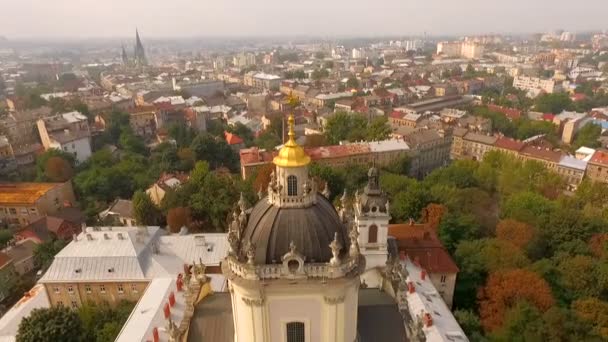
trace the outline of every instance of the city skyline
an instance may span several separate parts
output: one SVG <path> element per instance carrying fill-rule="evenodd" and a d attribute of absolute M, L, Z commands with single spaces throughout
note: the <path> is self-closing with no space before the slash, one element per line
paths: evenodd
<path fill-rule="evenodd" d="M 80 38 L 89 37 L 104 38 L 129 36 L 136 26 L 143 32 L 142 38 L 197 37 L 288 36 L 366 36 L 399 35 L 469 35 L 485 33 L 510 33 L 517 34 L 550 31 L 560 29 L 577 32 L 582 31 L 602 30 L 606 28 L 602 15 L 608 8 L 606 2 L 599 0 L 589 0 L 585 5 L 573 8 L 558 5 L 560 1 L 540 0 L 533 3 L 517 0 L 506 3 L 495 1 L 470 0 L 467 6 L 447 4 L 440 0 L 414 1 L 381 0 L 372 6 L 368 4 L 353 4 L 343 0 L 336 0 L 329 3 L 313 0 L 303 4 L 288 4 L 274 0 L 259 2 L 232 0 L 206 4 L 193 4 L 183 0 L 166 3 L 158 1 L 145 2 L 141 0 L 134 0 L 124 3 L 113 0 L 106 1 L 102 6 L 92 1 L 58 0 L 51 3 L 30 0 L 3 4 L 4 11 L 14 14 L 6 18 L 5 25 L 0 34 L 10 39 L 47 38 Z M 573 22 L 573 18 L 585 16 L 586 20 Z M 184 15 L 184 9 L 188 9 L 189 15 Z"/>

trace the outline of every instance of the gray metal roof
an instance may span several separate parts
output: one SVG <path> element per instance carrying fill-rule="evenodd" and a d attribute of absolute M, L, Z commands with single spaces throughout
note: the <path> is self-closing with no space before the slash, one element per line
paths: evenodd
<path fill-rule="evenodd" d="M 328 262 L 332 256 L 329 245 L 334 238 L 334 234 L 338 232 L 338 240 L 343 247 L 342 253 L 347 253 L 349 244 L 346 227 L 342 223 L 333 205 L 322 195 L 318 194 L 317 203 L 305 208 L 280 208 L 268 203 L 267 197 L 257 203 L 251 212 L 247 226 L 243 233 L 242 242 L 245 243 L 249 241 L 253 242 L 256 247 L 255 259 L 257 264 L 280 262 L 282 256 L 289 252 L 289 244 L 293 241 L 299 253 L 305 256 L 307 262 Z"/>
<path fill-rule="evenodd" d="M 40 282 L 71 282 L 92 281 L 147 280 L 159 277 L 167 276 L 171 277 L 183 270 L 183 264 L 202 261 L 206 265 L 219 265 L 221 259 L 227 255 L 227 240 L 225 234 L 163 235 L 165 231 L 157 227 L 104 227 L 97 230 L 88 228 L 86 233 L 82 233 L 55 256 L 55 260 L 41 279 Z"/>

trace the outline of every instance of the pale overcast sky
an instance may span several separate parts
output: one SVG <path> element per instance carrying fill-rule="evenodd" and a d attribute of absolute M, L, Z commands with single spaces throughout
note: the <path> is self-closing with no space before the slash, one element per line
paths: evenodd
<path fill-rule="evenodd" d="M 10 38 L 55 37 L 121 37 L 132 36 L 135 26 L 139 27 L 142 37 L 286 35 L 347 35 L 351 36 L 392 34 L 403 35 L 428 33 L 434 35 L 514 32 L 518 33 L 541 32 L 560 28 L 573 31 L 608 29 L 608 0 L 458 0 L 302 0 L 298 1 L 278 0 L 23 0 L 0 0 L 0 34 Z"/>

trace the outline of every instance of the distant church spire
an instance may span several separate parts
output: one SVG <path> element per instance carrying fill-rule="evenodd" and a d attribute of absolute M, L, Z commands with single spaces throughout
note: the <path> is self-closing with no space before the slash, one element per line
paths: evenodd
<path fill-rule="evenodd" d="M 127 65 L 129 61 L 128 60 L 128 56 L 124 46 L 124 44 L 121 46 L 122 50 L 122 54 L 121 54 L 123 65 Z"/>
<path fill-rule="evenodd" d="M 147 65 L 147 61 L 144 48 L 139 35 L 138 30 L 136 27 L 136 42 L 134 50 L 134 54 L 135 62 L 137 66 L 143 66 Z"/>

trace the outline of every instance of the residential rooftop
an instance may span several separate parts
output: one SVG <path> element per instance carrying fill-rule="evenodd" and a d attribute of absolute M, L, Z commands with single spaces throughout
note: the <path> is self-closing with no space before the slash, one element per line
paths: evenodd
<path fill-rule="evenodd" d="M 54 188 L 62 185 L 65 183 L 0 183 L 0 205 L 7 206 L 19 204 L 21 205 L 26 204 L 34 204 L 42 197 Z"/>

